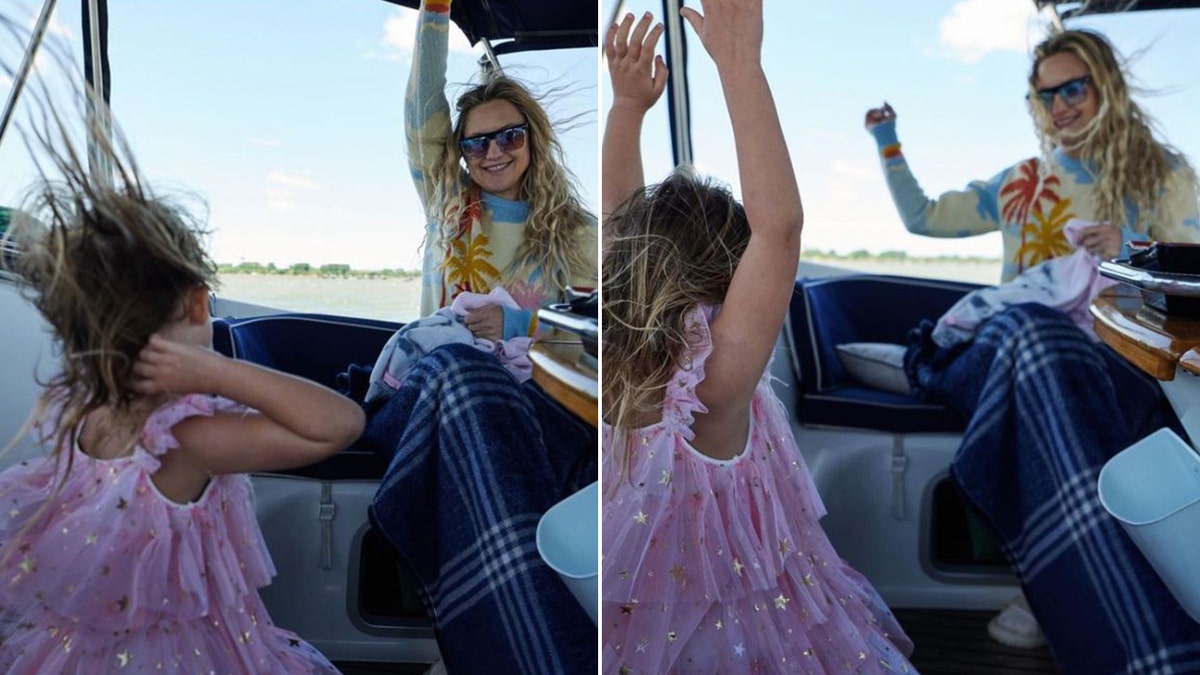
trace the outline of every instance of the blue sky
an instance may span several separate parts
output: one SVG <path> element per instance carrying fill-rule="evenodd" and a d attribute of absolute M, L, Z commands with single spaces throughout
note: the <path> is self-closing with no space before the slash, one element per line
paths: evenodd
<path fill-rule="evenodd" d="M 218 261 L 349 263 L 358 268 L 417 267 L 424 220 L 407 169 L 403 139 L 403 92 L 410 65 L 416 13 L 378 0 L 154 0 L 109 0 L 113 109 L 151 182 L 191 190 L 208 204 L 213 254 Z M 585 114 L 562 138 L 569 165 L 578 176 L 584 201 L 595 211 L 598 180 L 597 53 L 590 49 L 502 58 L 508 72 L 539 89 L 566 88 L 550 104 L 551 116 L 561 119 Z M 28 166 L 15 136 L 0 147 L 0 201 L 11 204 L 28 182 Z M 448 76 L 453 86 L 473 80 L 481 50 L 471 48 L 455 27 Z M 81 32 L 78 0 L 60 0 L 54 33 L 78 45 Z M 42 1 L 5 0 L 5 13 L 31 23 Z M 7 96 L 9 84 L 0 81 L 0 92 Z"/>
<path fill-rule="evenodd" d="M 409 66 L 415 13 L 378 0 L 212 0 L 208 2 L 110 0 L 114 109 L 148 175 L 157 183 L 191 189 L 208 204 L 214 256 L 222 262 L 346 262 L 360 268 L 417 266 L 422 219 L 405 165 L 401 128 L 403 89 Z M 806 248 L 995 256 L 1000 244 L 996 234 L 957 241 L 908 236 L 897 219 L 861 118 L 866 109 L 887 100 L 898 110 L 901 139 L 918 179 L 930 194 L 961 187 L 1037 152 L 1023 97 L 1029 47 L 1040 37 L 1032 0 L 843 0 L 818 3 L 768 0 L 764 64 L 775 91 L 806 205 Z M 1166 137 L 1197 163 L 1200 159 L 1200 11 L 1170 11 L 1094 19 L 1082 24 L 1106 32 L 1126 56 L 1143 52 L 1130 66 L 1140 85 L 1158 92 L 1140 99 L 1159 121 Z M 597 57 L 589 49 L 538 54 L 510 62 L 513 73 L 534 85 L 567 87 L 552 111 L 559 119 L 585 112 L 583 123 L 564 135 L 568 158 L 590 207 L 596 205 L 598 142 L 610 92 L 604 67 L 597 88 Z M 730 133 L 712 65 L 692 36 L 690 73 L 698 167 L 736 185 Z M 12 204 L 30 178 L 17 139 L 9 137 L 0 150 L 0 202 Z M 664 103 L 650 115 L 644 144 L 648 177 L 662 176 L 670 167 Z M 479 53 L 458 39 L 450 59 L 452 83 L 473 78 Z M 77 0 L 60 0 L 56 33 L 77 44 L 80 32 Z M 41 0 L 5 0 L 6 14 L 31 22 Z M 629 0 L 628 9 L 660 11 L 659 0 Z M 608 19 L 616 0 L 601 0 L 601 16 Z"/>
<path fill-rule="evenodd" d="M 930 195 L 965 186 L 972 179 L 989 178 L 1005 167 L 1038 151 L 1023 97 L 1029 65 L 1028 49 L 1040 39 L 1045 21 L 1035 17 L 1033 0 L 962 0 L 795 2 L 767 0 L 763 63 L 776 98 L 805 206 L 804 248 L 841 251 L 902 249 L 917 255 L 959 254 L 998 257 L 1001 243 L 996 233 L 957 241 L 908 235 L 896 216 L 876 158 L 873 141 L 862 128 L 863 113 L 886 100 L 897 110 L 899 135 L 915 175 Z M 1158 93 L 1138 98 L 1160 123 L 1165 137 L 1197 164 L 1200 158 L 1200 10 L 1152 12 L 1097 18 L 1071 25 L 1091 27 L 1108 35 L 1126 57 L 1143 52 L 1130 66 L 1137 82 Z M 690 30 L 690 78 L 697 168 L 737 186 L 732 140 L 715 71 Z M 642 145 L 650 181 L 670 168 L 664 99 L 649 117 Z M 629 0 L 625 10 L 660 12 L 661 1 Z M 601 86 L 605 114 L 611 90 L 605 71 Z M 617 2 L 602 0 L 606 22 Z"/>

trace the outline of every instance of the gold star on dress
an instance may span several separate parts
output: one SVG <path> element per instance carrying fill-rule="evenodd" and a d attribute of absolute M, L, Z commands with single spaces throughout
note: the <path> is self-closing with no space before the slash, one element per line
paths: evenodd
<path fill-rule="evenodd" d="M 98 535 L 94 533 L 89 533 L 85 539 L 85 545 L 94 545 L 98 540 Z"/>
<path fill-rule="evenodd" d="M 36 559 L 30 556 L 25 556 L 19 566 L 20 569 L 26 574 L 30 574 L 36 570 Z"/>
<path fill-rule="evenodd" d="M 636 523 L 640 525 L 646 525 L 648 520 L 648 515 L 640 510 L 633 518 Z"/>
<path fill-rule="evenodd" d="M 739 560 L 735 558 L 734 561 L 734 567 L 736 574 L 740 577 L 742 574 L 742 570 L 746 567 Z"/>
<path fill-rule="evenodd" d="M 124 668 L 131 662 L 131 656 L 130 651 L 126 650 L 117 654 L 116 657 L 118 661 L 119 667 Z"/>
<path fill-rule="evenodd" d="M 687 581 L 684 568 L 677 563 L 669 570 L 670 576 L 678 583 L 682 586 L 686 585 Z"/>
<path fill-rule="evenodd" d="M 671 472 L 667 470 L 663 470 L 659 483 L 665 485 L 669 485 L 671 481 L 672 477 Z"/>
<path fill-rule="evenodd" d="M 785 610 L 789 599 L 787 598 L 781 593 L 778 597 L 774 599 L 774 603 L 777 608 L 781 610 Z"/>

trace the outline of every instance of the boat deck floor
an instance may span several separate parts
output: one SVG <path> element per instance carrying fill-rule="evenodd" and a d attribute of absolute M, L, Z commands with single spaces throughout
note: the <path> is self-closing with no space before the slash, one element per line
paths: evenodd
<path fill-rule="evenodd" d="M 1047 648 L 1021 649 L 1005 646 L 990 638 L 985 627 L 995 612 L 983 611 L 928 609 L 895 609 L 894 613 L 916 646 L 911 661 L 921 675 L 1058 675 L 1059 671 Z M 347 675 L 375 675 L 381 673 L 410 673 L 414 675 L 444 675 L 445 671 L 437 665 L 363 663 L 342 662 L 336 665 Z"/>
<path fill-rule="evenodd" d="M 992 639 L 987 632 L 987 623 L 996 612 L 934 609 L 894 609 L 894 614 L 916 646 L 911 662 L 922 675 L 1029 675 L 1033 674 L 1056 675 L 1060 672 L 1046 647 L 1036 649 L 1021 649 L 1006 646 Z"/>

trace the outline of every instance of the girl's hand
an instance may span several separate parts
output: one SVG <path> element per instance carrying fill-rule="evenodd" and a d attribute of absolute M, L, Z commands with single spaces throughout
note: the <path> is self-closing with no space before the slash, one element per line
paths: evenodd
<path fill-rule="evenodd" d="M 489 305 L 467 312 L 465 319 L 465 325 L 475 337 L 495 341 L 501 340 L 503 336 L 504 318 L 503 309 L 498 305 Z"/>
<path fill-rule="evenodd" d="M 630 34 L 634 19 L 632 12 L 626 15 L 620 24 L 612 24 L 606 33 L 604 48 L 613 89 L 613 106 L 629 106 L 638 113 L 643 113 L 651 108 L 661 96 L 666 86 L 668 73 L 663 56 L 655 56 L 655 49 L 663 31 L 663 26 L 660 22 L 651 27 L 652 15 L 647 11 Z"/>
<path fill-rule="evenodd" d="M 865 115 L 864 126 L 869 130 L 879 124 L 887 121 L 896 119 L 897 116 L 895 110 L 885 101 L 882 107 L 870 109 Z"/>
<path fill-rule="evenodd" d="M 1093 255 L 1101 259 L 1111 259 L 1120 256 L 1123 239 L 1121 231 L 1116 225 L 1103 223 L 1080 229 L 1080 247 L 1086 250 Z"/>
<path fill-rule="evenodd" d="M 762 0 L 701 0 L 702 14 L 689 7 L 681 7 L 679 11 L 695 31 L 720 72 L 728 68 L 741 65 L 760 65 L 763 32 L 762 13 Z"/>
<path fill-rule="evenodd" d="M 215 372 L 225 358 L 210 349 L 191 344 L 169 340 L 155 333 L 139 354 L 139 358 L 133 369 L 134 380 L 133 389 L 144 396 L 162 393 L 180 394 L 195 393 L 216 393 Z"/>

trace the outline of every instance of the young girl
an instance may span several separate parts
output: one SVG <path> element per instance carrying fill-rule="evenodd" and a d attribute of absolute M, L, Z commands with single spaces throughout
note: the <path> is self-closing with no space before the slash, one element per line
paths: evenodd
<path fill-rule="evenodd" d="M 602 655 L 605 673 L 854 673 L 914 672 L 906 657 L 913 646 L 867 581 L 841 561 L 817 523 L 825 511 L 792 437 L 783 408 L 770 389 L 767 365 L 788 304 L 798 260 L 803 211 L 774 103 L 759 61 L 762 35 L 761 0 L 704 0 L 704 13 L 681 9 L 716 64 L 731 119 L 745 201 L 744 210 L 724 188 L 677 173 L 658 186 L 643 189 L 621 177 L 642 177 L 636 148 L 642 116 L 660 95 L 666 75 L 660 60 L 652 75 L 653 50 L 662 29 L 645 16 L 633 29 L 633 16 L 609 30 L 605 44 L 615 93 L 604 145 L 605 227 L 612 229 L 604 257 L 604 453 Z M 620 189 L 638 190 L 630 200 L 618 204 Z"/>
<path fill-rule="evenodd" d="M 292 633 L 273 626 L 256 590 L 270 582 L 274 569 L 256 521 L 248 472 L 276 470 L 314 463 L 348 445 L 362 431 L 363 415 L 354 402 L 316 384 L 213 353 L 208 286 L 216 273 L 185 213 L 156 197 L 140 181 L 130 159 L 109 158 L 119 179 L 113 188 L 89 174 L 71 148 L 49 149 L 50 138 L 66 138 L 57 117 L 49 129 L 35 130 L 63 177 L 61 184 L 40 183 L 29 208 L 34 217 L 16 216 L 6 237 L 21 251 L 8 263 L 53 331 L 61 357 L 61 371 L 49 382 L 34 417 L 50 455 L 16 465 L 0 475 L 0 602 L 6 619 L 0 639 L 0 673 L 142 672 L 147 673 L 336 673 L 330 662 Z"/>

